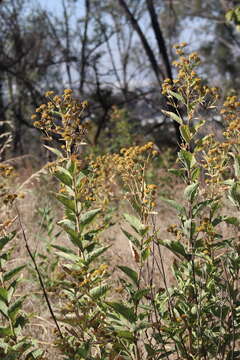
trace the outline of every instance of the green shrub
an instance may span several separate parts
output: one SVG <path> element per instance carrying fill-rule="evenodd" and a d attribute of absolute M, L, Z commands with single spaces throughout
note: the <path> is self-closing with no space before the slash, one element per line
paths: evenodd
<path fill-rule="evenodd" d="M 178 176 L 184 185 L 182 202 L 166 198 L 160 198 L 177 212 L 176 224 L 169 224 L 169 240 L 162 239 L 157 224 L 157 210 L 156 185 L 147 183 L 147 167 L 157 153 L 152 143 L 141 146 L 123 148 L 120 153 L 100 156 L 87 165 L 81 158 L 78 147 L 85 144 L 86 127 L 80 118 L 86 104 L 78 104 L 70 90 L 65 90 L 64 95 L 55 97 L 49 92 L 50 102 L 39 107 L 40 119 L 35 124 L 46 133 L 49 138 L 56 134 L 62 143 L 61 151 L 48 147 L 58 158 L 50 167 L 51 172 L 60 181 L 60 189 L 56 196 L 64 208 L 64 218 L 59 223 L 71 243 L 69 247 L 54 245 L 62 259 L 61 265 L 63 274 L 58 292 L 61 297 L 55 318 L 62 324 L 56 342 L 65 359 L 188 359 L 238 359 L 240 355 L 239 339 L 240 317 L 239 278 L 240 263 L 239 258 L 240 249 L 237 236 L 223 237 L 221 225 L 225 223 L 237 232 L 239 228 L 238 210 L 240 206 L 239 187 L 240 166 L 239 157 L 239 115 L 240 103 L 235 96 L 228 97 L 220 112 L 224 124 L 223 141 L 218 141 L 212 133 L 203 138 L 199 137 L 199 129 L 204 126 L 205 120 L 199 120 L 200 105 L 215 110 L 219 97 L 218 89 L 204 85 L 196 72 L 200 59 L 196 53 L 186 55 L 184 50 L 185 44 L 176 47 L 180 58 L 175 63 L 179 73 L 172 83 L 168 78 L 163 85 L 163 92 L 175 112 L 163 111 L 166 115 L 179 123 L 182 138 L 176 166 L 170 170 L 171 176 Z M 108 267 L 102 263 L 102 254 L 109 248 L 101 243 L 100 232 L 110 225 L 111 219 L 103 216 L 111 201 L 102 196 L 105 185 L 109 190 L 113 184 L 122 189 L 119 194 L 131 204 L 132 210 L 125 214 L 122 229 L 129 242 L 133 258 L 133 265 L 118 264 L 120 288 L 115 289 L 110 278 Z M 175 283 L 168 284 L 162 248 L 167 248 L 173 256 L 172 271 L 175 278 Z M 224 205 L 229 199 L 237 216 L 224 215 Z"/>

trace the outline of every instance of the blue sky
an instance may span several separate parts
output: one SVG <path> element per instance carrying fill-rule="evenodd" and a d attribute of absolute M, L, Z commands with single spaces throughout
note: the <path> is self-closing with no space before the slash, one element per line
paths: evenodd
<path fill-rule="evenodd" d="M 189 19 L 186 22 L 185 30 L 183 30 L 180 36 L 179 41 L 186 41 L 190 46 L 191 50 L 195 50 L 196 46 L 197 49 L 200 38 L 202 41 L 202 35 L 204 34 L 199 33 L 199 24 L 203 21 L 193 21 Z M 62 4 L 62 0 L 32 0 L 34 5 L 38 4 L 44 9 L 51 12 L 53 15 L 57 15 L 61 16 L 63 12 Z M 75 2 L 75 6 L 71 9 L 70 14 L 72 15 L 70 19 L 72 25 L 75 24 L 76 18 L 75 16 L 79 17 L 83 16 L 84 12 L 84 0 L 79 0 Z M 116 42 L 114 38 L 110 40 L 110 42 L 115 60 L 118 67 L 118 60 L 119 56 L 118 51 L 115 50 Z M 106 56 L 102 65 L 102 69 L 106 72 L 111 68 L 111 62 L 108 55 Z M 152 38 L 152 32 L 148 33 L 148 37 Z M 67 0 L 65 0 L 66 6 L 67 4 Z M 195 47 L 192 45 L 196 43 Z M 143 75 L 145 78 L 145 73 Z M 103 1 L 105 0 L 98 0 Z M 106 50 L 105 48 L 102 49 Z"/>
<path fill-rule="evenodd" d="M 61 8 L 61 0 L 38 0 L 38 3 L 44 8 L 48 10 L 52 10 L 54 12 L 58 12 Z"/>
<path fill-rule="evenodd" d="M 49 10 L 56 14 L 62 13 L 62 0 L 37 0 L 41 7 L 47 10 Z M 83 0 L 78 0 L 75 4 L 75 5 L 79 11 L 80 14 L 81 12 L 81 7 L 83 12 L 84 4 Z M 65 1 L 66 3 L 67 6 L 67 1 Z M 103 0 L 99 0 L 101 1 Z"/>

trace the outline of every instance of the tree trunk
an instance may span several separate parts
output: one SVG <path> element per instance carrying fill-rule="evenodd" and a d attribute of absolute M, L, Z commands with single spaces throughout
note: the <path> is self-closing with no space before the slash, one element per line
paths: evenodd
<path fill-rule="evenodd" d="M 125 0 L 118 0 L 118 1 L 120 5 L 123 9 L 131 23 L 133 27 L 139 36 L 146 53 L 150 62 L 152 68 L 158 81 L 159 85 L 161 85 L 161 77 L 164 78 L 164 74 L 159 67 L 158 63 L 155 57 L 154 53 L 149 44 L 142 30 L 134 16 L 131 12 L 126 3 Z"/>
<path fill-rule="evenodd" d="M 124 0 L 118 0 L 119 4 L 123 9 L 131 23 L 133 27 L 139 36 L 146 53 L 148 57 L 158 82 L 160 86 L 162 81 L 167 77 L 172 80 L 172 75 L 171 66 L 167 52 L 165 41 L 163 37 L 162 32 L 160 27 L 152 0 L 146 0 L 149 13 L 151 20 L 153 31 L 159 48 L 159 52 L 161 55 L 165 69 L 164 73 L 160 68 L 154 53 L 151 48 L 137 21 Z M 181 135 L 178 122 L 173 123 L 175 129 L 177 141 L 179 145 L 181 142 Z M 175 112 L 175 108 L 168 106 L 168 110 Z"/>

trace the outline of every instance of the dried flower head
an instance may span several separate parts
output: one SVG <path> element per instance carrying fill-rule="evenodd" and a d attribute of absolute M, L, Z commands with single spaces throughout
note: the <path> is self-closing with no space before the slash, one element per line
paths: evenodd
<path fill-rule="evenodd" d="M 65 89 L 63 94 L 61 96 L 55 95 L 53 91 L 49 91 L 44 94 L 50 100 L 45 104 L 40 105 L 36 110 L 36 113 L 40 115 L 37 121 L 37 114 L 32 115 L 32 119 L 35 120 L 34 125 L 45 133 L 48 137 L 50 139 L 55 136 L 59 140 L 63 142 L 63 149 L 69 154 L 73 153 L 75 147 L 83 143 L 87 132 L 86 124 L 82 118 L 83 113 L 87 106 L 88 105 L 86 101 L 81 102 L 73 97 L 71 89 Z"/>

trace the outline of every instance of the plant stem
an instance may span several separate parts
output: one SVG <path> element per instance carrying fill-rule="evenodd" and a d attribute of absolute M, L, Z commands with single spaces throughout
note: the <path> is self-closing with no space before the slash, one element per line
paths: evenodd
<path fill-rule="evenodd" d="M 53 320 L 55 324 L 59 334 L 62 339 L 64 339 L 64 338 L 57 320 L 51 305 L 42 277 L 39 269 L 34 256 L 31 251 L 29 246 L 28 243 L 24 229 L 22 224 L 20 214 L 17 205 L 15 205 L 18 216 L 19 222 L 22 232 L 25 243 L 26 248 L 29 255 L 34 265 L 34 267 L 38 276 L 39 282 L 42 289 L 43 293 L 45 299 L 49 310 Z"/>

